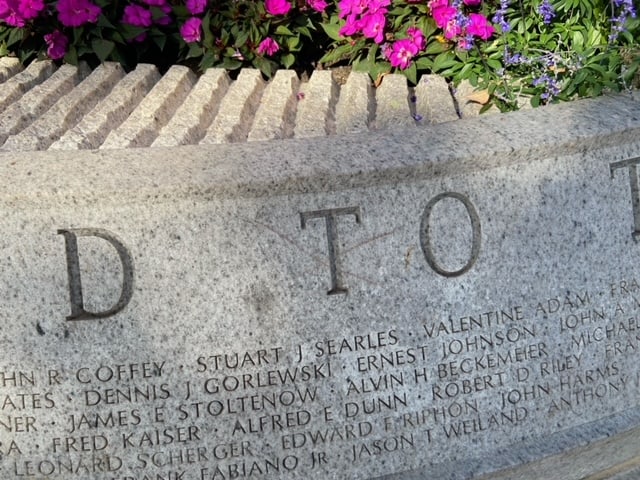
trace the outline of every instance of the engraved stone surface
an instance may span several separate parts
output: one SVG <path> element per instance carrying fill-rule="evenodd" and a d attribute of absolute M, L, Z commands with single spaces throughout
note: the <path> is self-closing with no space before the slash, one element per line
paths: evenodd
<path fill-rule="evenodd" d="M 420 115 L 418 123 L 427 125 L 457 120 L 458 116 L 451 100 L 451 97 L 446 80 L 438 75 L 423 75 L 414 90 L 416 107 L 416 114 Z"/>
<path fill-rule="evenodd" d="M 268 140 L 282 138 L 290 138 L 292 135 L 296 110 L 297 94 L 300 83 L 296 73 L 290 70 L 279 70 L 266 87 L 256 112 L 252 126 L 247 138 L 248 141 Z"/>
<path fill-rule="evenodd" d="M 162 128 L 166 125 L 196 82 L 196 75 L 185 66 L 172 66 L 167 73 L 153 88 L 152 93 L 141 102 L 127 119 L 116 129 L 109 134 L 100 148 L 122 148 L 143 147 L 151 145 Z"/>
<path fill-rule="evenodd" d="M 302 84 L 299 92 L 294 133 L 294 137 L 302 138 L 335 134 L 335 118 L 334 111 L 339 93 L 338 86 L 330 71 L 322 71 L 316 70 L 312 74 L 308 83 Z"/>
<path fill-rule="evenodd" d="M 99 99 L 108 93 L 124 74 L 122 67 L 115 63 L 106 63 L 101 65 L 96 69 L 75 88 L 61 98 L 48 110 L 33 123 L 17 134 L 9 136 L 1 150 L 14 151 L 44 150 L 61 137 L 68 129 L 72 128 L 98 103 Z M 24 73 L 29 70 L 30 66 Z"/>
<path fill-rule="evenodd" d="M 0 82 L 5 82 L 6 80 L 22 70 L 22 66 L 18 58 L 12 57 L 2 57 L 0 60 Z"/>
<path fill-rule="evenodd" d="M 127 74 L 121 81 L 116 84 L 103 101 L 97 105 L 76 125 L 50 146 L 52 150 L 94 149 L 99 147 L 114 128 L 122 124 L 145 96 L 160 79 L 160 75 L 155 66 L 147 64 L 141 64 L 133 71 Z"/>
<path fill-rule="evenodd" d="M 222 101 L 219 108 L 218 113 L 200 143 L 205 144 L 213 144 L 245 141 L 253 121 L 253 117 L 258 107 L 265 86 L 261 73 L 257 70 L 250 70 L 246 69 L 241 71 L 237 79 L 229 89 Z"/>
<path fill-rule="evenodd" d="M 151 146 L 176 146 L 197 143 L 204 135 L 207 128 L 212 122 L 216 115 L 221 101 L 229 86 L 230 81 L 227 72 L 223 69 L 216 68 L 207 70 L 198 80 L 195 86 L 171 120 L 161 131 Z"/>
<path fill-rule="evenodd" d="M 640 427 L 640 274 L 640 202 L 637 173 L 640 156 L 640 102 L 621 96 L 431 126 L 411 135 L 397 131 L 238 144 L 80 152 L 0 153 L 0 287 L 3 297 L 0 336 L 0 478 L 77 480 L 345 479 L 470 479 L 624 434 Z M 626 473 L 595 454 L 591 470 L 580 465 L 579 474 Z M 637 455 L 632 445 L 623 454 L 625 463 Z"/>
<path fill-rule="evenodd" d="M 377 106 L 376 111 L 375 127 L 380 130 L 389 129 L 405 129 L 415 127 L 415 123 L 410 106 L 411 99 L 414 97 L 414 89 L 407 86 L 407 79 L 404 75 L 398 74 L 391 74 L 385 76 L 376 93 Z"/>
<path fill-rule="evenodd" d="M 369 76 L 363 72 L 351 72 L 349 75 L 345 84 L 342 88 L 340 94 L 336 107 L 336 133 L 340 134 L 360 132 L 366 132 L 375 113 L 374 91 Z"/>

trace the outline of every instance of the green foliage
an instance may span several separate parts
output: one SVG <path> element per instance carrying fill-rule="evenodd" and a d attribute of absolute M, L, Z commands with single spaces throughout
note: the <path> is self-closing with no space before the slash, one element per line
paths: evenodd
<path fill-rule="evenodd" d="M 330 0 L 321 8 L 316 8 L 323 0 L 273 0 L 288 4 L 287 13 L 269 13 L 264 0 L 209 1 L 205 10 L 194 15 L 182 1 L 164 0 L 127 0 L 116 2 L 94 0 L 102 9 L 97 21 L 77 27 L 63 26 L 56 14 L 58 0 L 49 0 L 41 14 L 21 27 L 11 27 L 0 21 L 0 57 L 11 52 L 25 62 L 48 55 L 44 35 L 60 31 L 68 40 L 63 61 L 75 64 L 82 60 L 93 66 L 105 61 L 118 61 L 131 70 L 139 62 L 153 63 L 164 69 L 179 62 L 201 70 L 217 66 L 231 71 L 246 67 L 256 68 L 269 78 L 280 68 L 293 68 L 299 71 L 346 65 L 369 74 L 376 85 L 391 72 L 402 73 L 415 85 L 423 74 L 434 73 L 444 76 L 454 85 L 466 80 L 489 95 L 485 108 L 495 105 L 504 110 L 514 110 L 524 101 L 538 105 L 640 86 L 640 20 L 631 16 L 631 2 L 611 2 L 607 0 L 550 0 L 554 18 L 546 18 L 541 7 L 546 0 L 485 0 L 475 5 L 473 1 L 445 0 L 362 0 L 356 4 L 347 0 Z M 129 5 L 142 6 L 151 12 L 152 24 L 146 27 L 130 25 L 122 20 Z M 201 36 L 187 41 L 180 29 L 195 16 L 201 21 Z M 457 8 L 455 16 L 443 21 L 444 10 L 438 8 Z M 487 30 L 472 29 L 488 19 Z M 377 24 L 371 18 L 381 13 Z"/>

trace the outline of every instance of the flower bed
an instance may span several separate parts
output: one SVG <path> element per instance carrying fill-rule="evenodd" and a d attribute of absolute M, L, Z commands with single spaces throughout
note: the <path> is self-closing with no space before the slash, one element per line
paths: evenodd
<path fill-rule="evenodd" d="M 478 102 L 506 110 L 515 109 L 523 96 L 535 105 L 582 96 L 595 96 L 604 91 L 630 88 L 637 79 L 640 63 L 640 25 L 633 0 L 321 0 L 282 0 L 232 1 L 198 0 L 135 0 L 119 2 L 96 0 L 0 0 L 0 56 L 13 52 L 25 63 L 39 56 L 74 63 L 85 61 L 94 66 L 103 61 L 116 61 L 131 69 L 139 62 L 155 63 L 161 68 L 183 63 L 201 70 L 214 66 L 234 70 L 252 65 L 269 78 L 279 67 L 303 70 L 349 64 L 356 70 L 368 72 L 376 84 L 389 72 L 401 72 L 414 84 L 422 73 L 437 73 L 456 83 L 466 79 L 479 88 Z"/>

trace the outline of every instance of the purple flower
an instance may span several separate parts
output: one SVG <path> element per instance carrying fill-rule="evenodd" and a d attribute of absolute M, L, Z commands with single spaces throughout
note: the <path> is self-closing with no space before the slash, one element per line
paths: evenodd
<path fill-rule="evenodd" d="M 541 4 L 540 4 L 538 8 L 538 12 L 543 18 L 543 23 L 549 25 L 555 16 L 555 12 L 554 7 L 550 4 L 549 0 L 543 0 Z"/>
<path fill-rule="evenodd" d="M 480 14 L 473 13 L 469 15 L 469 23 L 467 29 L 468 34 L 473 36 L 478 37 L 486 41 L 492 36 L 495 31 L 494 27 L 492 26 L 484 15 Z"/>
<path fill-rule="evenodd" d="M 620 34 L 625 30 L 624 26 L 629 18 L 636 18 L 636 11 L 632 0 L 613 0 L 613 5 L 617 8 L 621 9 L 618 15 L 615 15 L 611 17 L 612 31 L 609 37 L 609 43 L 615 42 Z"/>
<path fill-rule="evenodd" d="M 124 14 L 122 19 L 122 23 L 138 27 L 150 27 L 152 24 L 152 12 L 144 7 L 137 5 L 127 5 L 124 10 Z"/>
<path fill-rule="evenodd" d="M 187 9 L 192 15 L 196 15 L 200 14 L 204 12 L 207 6 L 208 0 L 186 0 L 185 4 L 186 4 Z"/>
<path fill-rule="evenodd" d="M 30 20 L 35 19 L 42 10 L 44 10 L 45 5 L 43 0 L 20 0 L 18 9 L 20 13 L 25 20 Z"/>
<path fill-rule="evenodd" d="M 202 20 L 196 17 L 192 17 L 185 21 L 185 22 L 180 29 L 180 33 L 185 42 L 190 43 L 198 42 L 201 40 L 202 32 Z"/>
<path fill-rule="evenodd" d="M 533 86 L 544 87 L 544 90 L 541 94 L 541 98 L 545 104 L 560 94 L 560 87 L 557 80 L 551 77 L 547 74 L 543 74 L 542 76 L 535 78 L 532 82 Z"/>
<path fill-rule="evenodd" d="M 314 10 L 321 13 L 325 11 L 328 5 L 325 0 L 307 0 L 307 4 Z"/>
<path fill-rule="evenodd" d="M 26 23 L 25 19 L 19 10 L 20 5 L 18 0 L 0 0 L 0 19 L 10 26 L 19 27 L 24 27 Z"/>
<path fill-rule="evenodd" d="M 415 27 L 409 27 L 407 30 L 407 34 L 409 37 L 420 51 L 424 50 L 426 46 L 426 41 L 423 32 L 419 28 Z"/>
<path fill-rule="evenodd" d="M 499 25 L 503 33 L 509 32 L 512 28 L 506 18 L 507 10 L 509 6 L 509 0 L 501 0 L 500 5 L 500 9 L 496 11 L 492 19 L 492 22 Z"/>
<path fill-rule="evenodd" d="M 265 0 L 265 8 L 267 12 L 272 15 L 285 15 L 291 10 L 291 5 L 288 1 L 284 0 Z"/>
<path fill-rule="evenodd" d="M 383 52 L 393 67 L 397 67 L 403 70 L 409 67 L 414 56 L 418 53 L 418 49 L 411 39 L 402 39 L 394 42 L 391 48 L 386 48 Z"/>
<path fill-rule="evenodd" d="M 262 55 L 271 56 L 275 54 L 280 48 L 278 44 L 273 38 L 267 37 L 260 43 L 257 50 L 258 54 Z"/>
<path fill-rule="evenodd" d="M 386 20 L 385 15 L 379 12 L 372 14 L 367 14 L 363 15 L 361 20 L 362 24 L 362 32 L 366 38 L 372 38 L 374 42 L 379 44 L 383 42 L 384 38 L 384 31 Z"/>
<path fill-rule="evenodd" d="M 71 27 L 76 27 L 81 26 L 87 23 L 96 23 L 101 13 L 101 8 L 87 0 L 59 0 L 57 6 L 59 20 L 64 26 Z"/>
<path fill-rule="evenodd" d="M 170 5 L 166 4 L 162 5 L 158 5 L 159 8 L 165 15 L 155 19 L 154 22 L 159 25 L 166 26 L 171 24 L 172 23 L 172 19 L 170 15 L 172 11 L 172 9 Z"/>
<path fill-rule="evenodd" d="M 44 39 L 47 44 L 47 54 L 50 58 L 54 60 L 58 60 L 64 57 L 67 51 L 69 40 L 63 33 L 57 30 L 49 34 L 44 35 Z"/>

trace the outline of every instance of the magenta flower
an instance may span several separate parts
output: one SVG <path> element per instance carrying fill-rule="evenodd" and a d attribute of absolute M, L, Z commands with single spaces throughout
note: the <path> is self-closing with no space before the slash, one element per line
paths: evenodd
<path fill-rule="evenodd" d="M 365 37 L 374 39 L 374 42 L 379 44 L 384 41 L 384 31 L 386 20 L 385 15 L 379 12 L 372 14 L 367 14 L 363 15 L 361 21 L 362 27 L 362 31 Z"/>
<path fill-rule="evenodd" d="M 139 5 L 129 5 L 125 7 L 123 16 L 122 23 L 138 27 L 150 27 L 152 24 L 152 12 L 149 10 Z"/>
<path fill-rule="evenodd" d="M 463 0 L 464 4 L 468 6 L 479 6 L 482 2 L 482 0 Z"/>
<path fill-rule="evenodd" d="M 258 54 L 263 55 L 271 56 L 275 54 L 280 48 L 278 44 L 273 38 L 267 37 L 260 43 L 257 50 Z"/>
<path fill-rule="evenodd" d="M 272 15 L 285 15 L 290 11 L 291 5 L 288 1 L 284 0 L 265 0 L 265 8 L 268 13 Z"/>
<path fill-rule="evenodd" d="M 20 4 L 18 0 L 0 0 L 0 19 L 6 23 L 10 26 L 19 27 L 24 27 L 26 23 L 25 19 L 19 11 Z"/>
<path fill-rule="evenodd" d="M 385 14 L 387 13 L 387 9 L 385 7 L 389 6 L 392 0 L 370 0 L 366 3 L 366 7 L 369 13 L 375 13 L 379 12 Z"/>
<path fill-rule="evenodd" d="M 350 14 L 347 18 L 345 25 L 339 30 L 339 34 L 343 36 L 350 36 L 360 31 L 362 27 L 361 22 L 357 14 Z"/>
<path fill-rule="evenodd" d="M 407 34 L 414 44 L 415 44 L 419 51 L 423 51 L 426 46 L 426 40 L 422 31 L 416 27 L 411 27 L 407 29 Z"/>
<path fill-rule="evenodd" d="M 31 20 L 36 18 L 42 10 L 44 10 L 45 5 L 43 0 L 21 0 L 19 3 L 18 10 L 19 12 L 25 20 Z"/>
<path fill-rule="evenodd" d="M 167 0 L 141 0 L 141 2 L 146 4 L 150 6 L 154 6 L 163 7 L 163 6 L 168 5 L 166 1 Z"/>
<path fill-rule="evenodd" d="M 192 15 L 196 15 L 200 14 L 204 12 L 207 6 L 208 0 L 186 0 L 185 4 L 186 4 L 187 9 Z"/>
<path fill-rule="evenodd" d="M 410 66 L 412 58 L 418 53 L 418 49 L 411 39 L 401 39 L 393 43 L 392 47 L 384 50 L 385 55 L 390 62 L 392 66 L 404 70 Z"/>
<path fill-rule="evenodd" d="M 324 12 L 328 5 L 325 0 L 307 0 L 307 4 L 314 10 L 321 13 Z"/>
<path fill-rule="evenodd" d="M 47 54 L 51 59 L 56 60 L 62 59 L 66 54 L 69 42 L 68 38 L 64 34 L 58 30 L 57 30 L 49 34 L 44 35 L 44 39 L 47 44 Z"/>
<path fill-rule="evenodd" d="M 190 43 L 198 42 L 201 40 L 202 32 L 202 20 L 196 17 L 192 17 L 185 21 L 185 22 L 180 29 L 180 33 L 185 42 Z"/>
<path fill-rule="evenodd" d="M 490 24 L 488 20 L 484 15 L 473 13 L 469 15 L 469 24 L 467 27 L 467 32 L 471 35 L 478 37 L 486 41 L 493 35 L 495 31 L 494 27 Z"/>
<path fill-rule="evenodd" d="M 431 0 L 428 2 L 428 6 L 431 12 L 432 12 L 436 9 L 442 7 L 448 7 L 449 5 L 449 0 Z"/>
<path fill-rule="evenodd" d="M 165 15 L 161 17 L 155 19 L 154 22 L 159 25 L 166 26 L 171 24 L 172 23 L 172 19 L 170 15 L 172 11 L 171 5 L 165 4 L 163 5 L 158 6 L 159 8 Z"/>
<path fill-rule="evenodd" d="M 442 29 L 446 28 L 448 23 L 455 19 L 457 12 L 456 7 L 444 6 L 437 6 L 432 9 L 432 15 L 437 26 Z"/>
<path fill-rule="evenodd" d="M 367 0 L 340 0 L 339 5 L 339 18 L 344 18 L 350 15 L 359 15 L 363 13 L 367 8 L 369 3 Z"/>
<path fill-rule="evenodd" d="M 89 23 L 96 23 L 101 13 L 101 8 L 87 0 L 59 0 L 57 4 L 58 18 L 63 25 L 69 27 L 77 27 Z"/>

